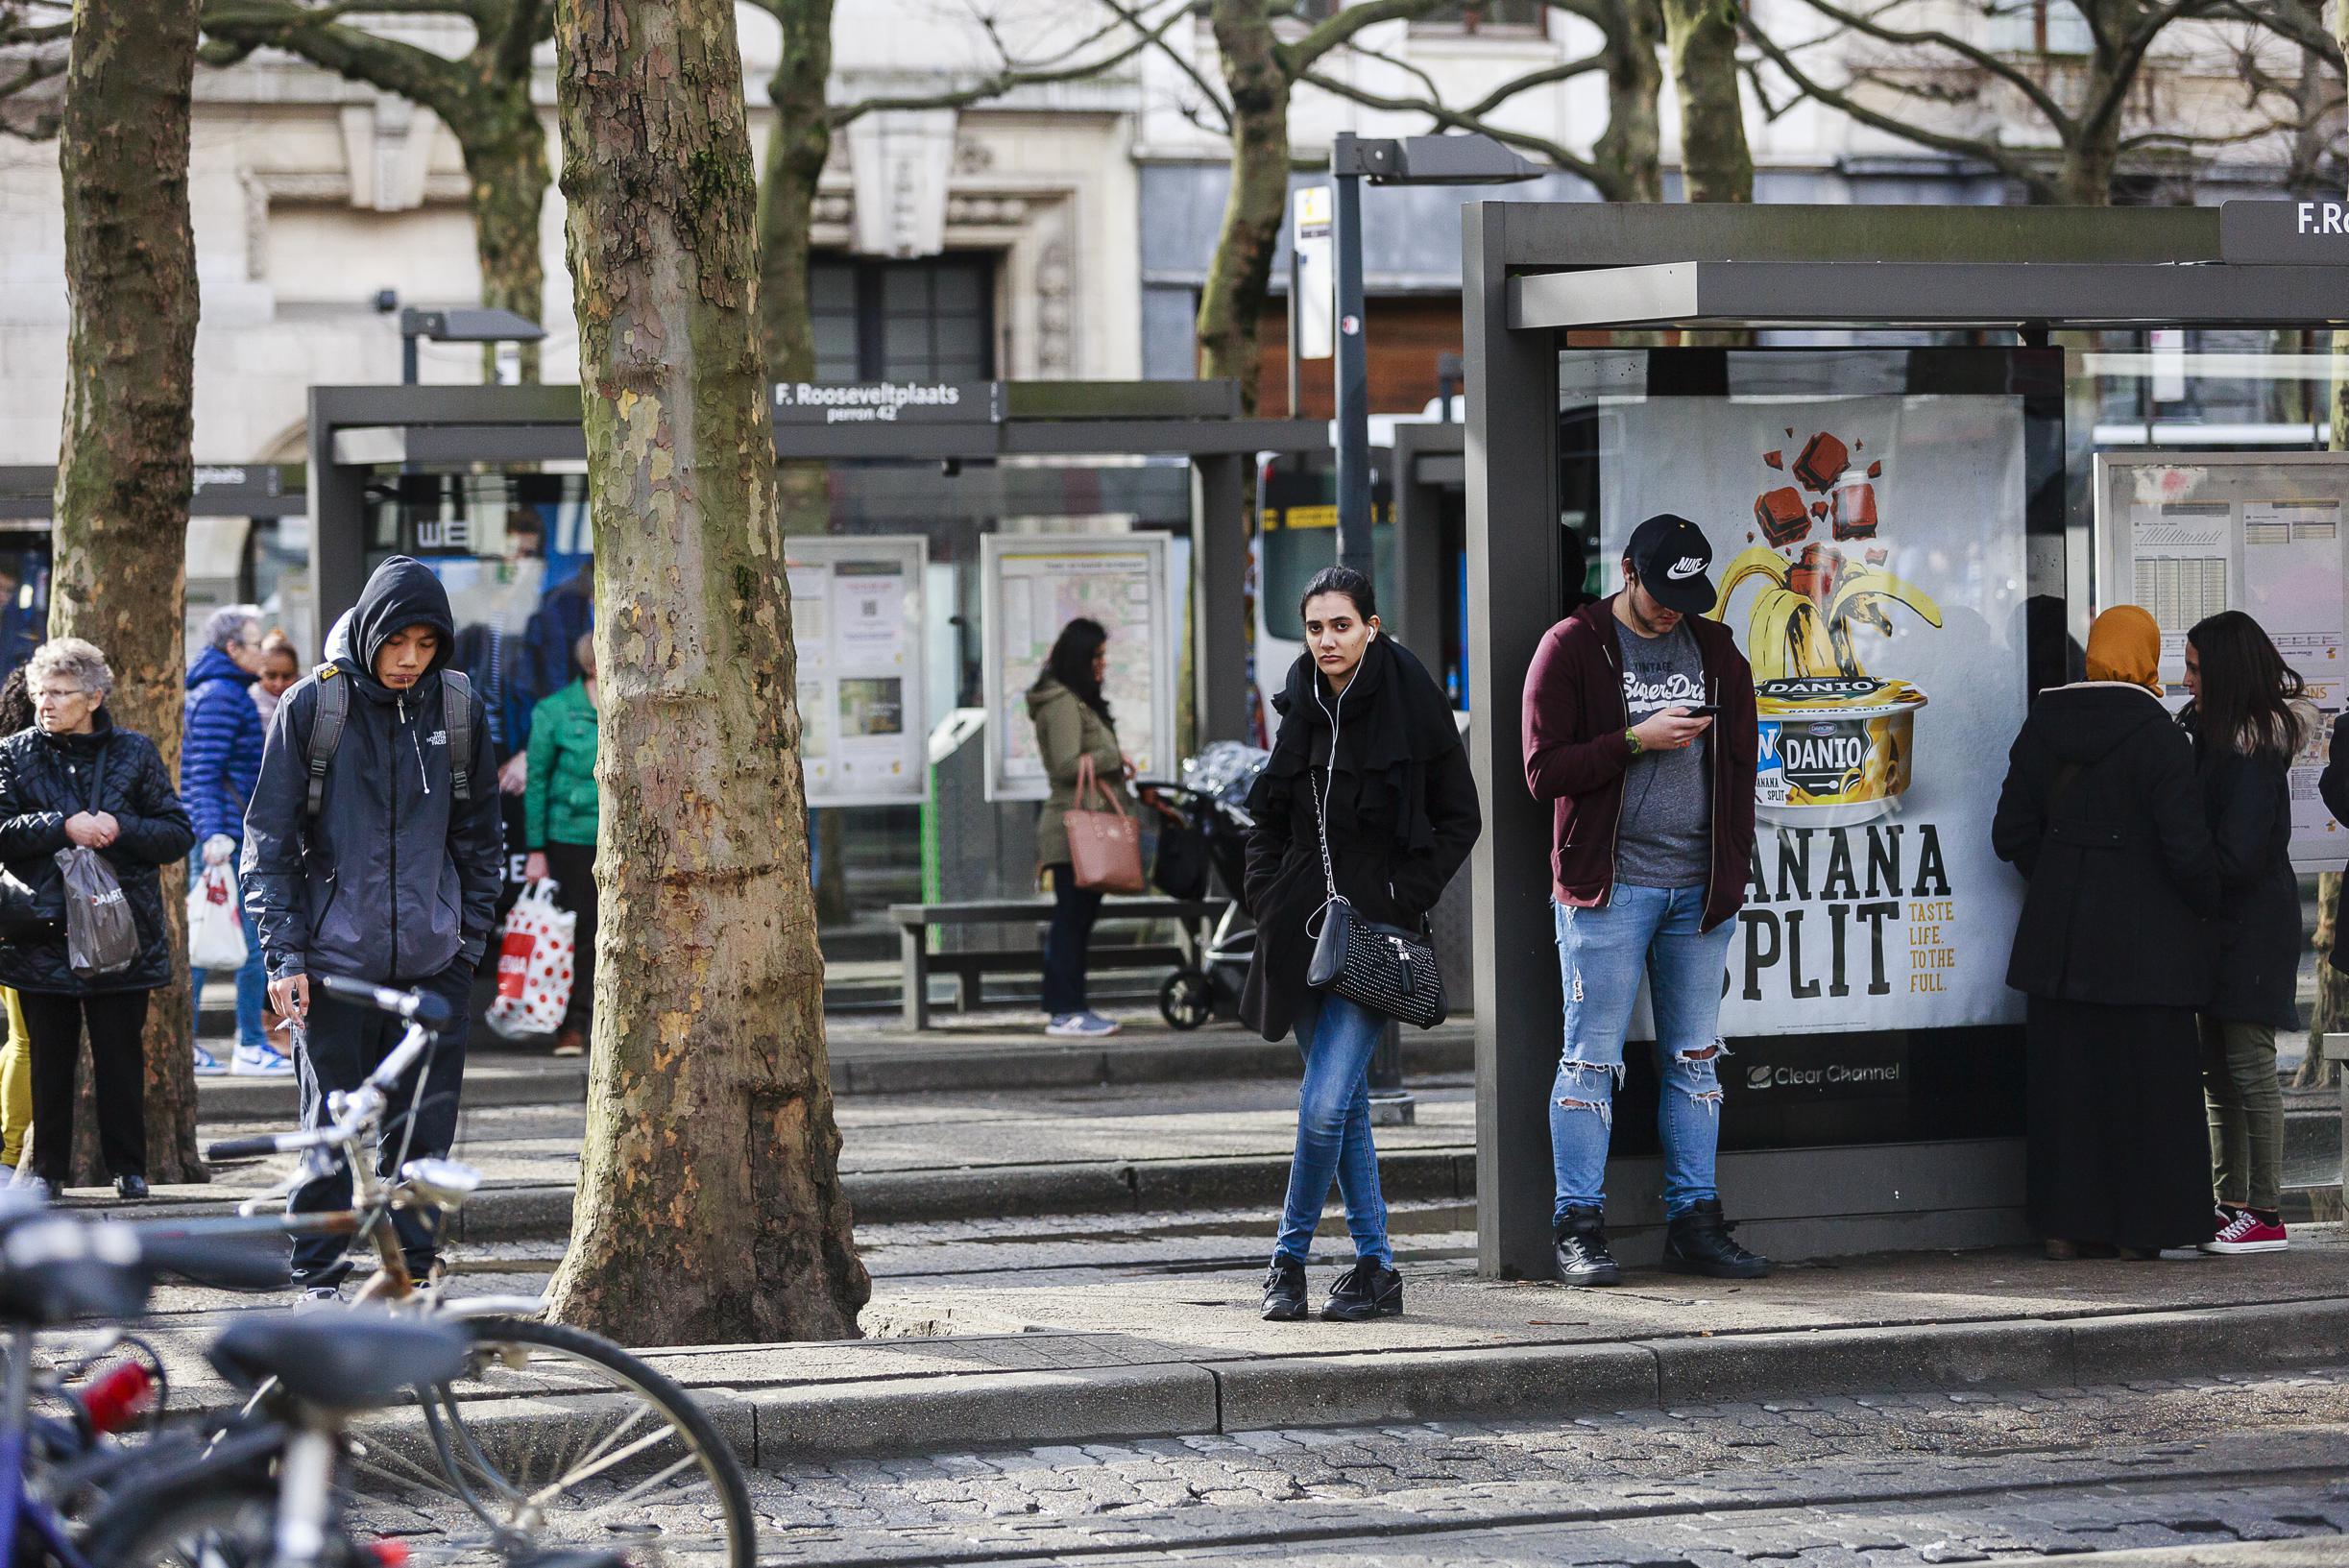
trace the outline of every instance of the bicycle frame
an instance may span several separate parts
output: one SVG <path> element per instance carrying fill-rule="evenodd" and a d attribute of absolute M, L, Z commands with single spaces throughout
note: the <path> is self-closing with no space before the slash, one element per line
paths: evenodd
<path fill-rule="evenodd" d="M 27 1494 L 24 1469 L 30 1437 L 31 1360 L 33 1330 L 21 1323 L 10 1329 L 5 1386 L 5 1411 L 0 1412 L 0 1568 L 14 1568 L 15 1544 L 21 1532 L 29 1527 L 62 1568 L 92 1568 L 67 1536 L 64 1523 L 51 1508 Z"/>

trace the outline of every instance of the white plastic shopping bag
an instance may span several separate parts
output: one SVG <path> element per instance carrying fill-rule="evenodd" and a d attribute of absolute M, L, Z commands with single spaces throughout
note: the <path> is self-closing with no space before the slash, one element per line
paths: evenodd
<path fill-rule="evenodd" d="M 190 967 L 197 972 L 239 970 L 247 961 L 248 949 L 239 908 L 239 891 L 232 869 L 225 862 L 206 865 L 191 883 L 186 900 Z"/>
<path fill-rule="evenodd" d="M 554 882 L 543 880 L 527 886 L 506 918 L 500 941 L 497 996 L 487 1013 L 487 1024 L 508 1040 L 554 1033 L 562 1025 L 573 986 L 575 915 L 554 903 Z"/>

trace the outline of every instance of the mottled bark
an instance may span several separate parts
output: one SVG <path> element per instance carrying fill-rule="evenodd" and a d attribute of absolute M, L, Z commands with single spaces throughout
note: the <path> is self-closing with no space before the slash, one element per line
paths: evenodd
<path fill-rule="evenodd" d="M 1739 31 L 1739 0 L 1661 0 L 1661 18 L 1681 116 L 1683 196 L 1689 202 L 1751 202 L 1753 195 L 1753 164 L 1744 126 L 1736 53 Z"/>
<path fill-rule="evenodd" d="M 598 772 L 604 804 L 597 868 L 603 912 L 586 1146 L 570 1248 L 550 1288 L 553 1315 L 637 1344 L 853 1337 L 870 1282 L 854 1249 L 830 1088 L 807 848 L 789 614 L 757 306 L 756 195 L 730 0 L 564 0 L 557 13 L 560 125 L 598 574 L 597 653 L 604 686 Z"/>
<path fill-rule="evenodd" d="M 542 322 L 545 277 L 540 237 L 541 213 L 552 180 L 544 128 L 529 103 L 527 75 L 504 85 L 507 101 L 490 106 L 495 126 L 459 139 L 467 167 L 484 306 L 512 310 L 531 322 Z M 521 380 L 534 384 L 540 377 L 540 346 L 535 343 L 520 344 Z M 484 382 L 496 380 L 496 345 L 483 345 Z"/>
<path fill-rule="evenodd" d="M 1287 116 L 1292 83 L 1280 59 L 1277 39 L 1263 0 L 1213 0 L 1211 13 L 1231 109 L 1229 190 L 1217 243 L 1202 291 L 1196 326 L 1201 377 L 1236 379 L 1246 412 L 1255 412 L 1260 375 L 1260 324 L 1269 296 L 1271 270 L 1286 208 L 1291 154 Z"/>
<path fill-rule="evenodd" d="M 191 82 L 197 38 L 197 0 L 117 0 L 78 10 L 60 135 L 69 312 L 65 403 L 57 480 L 50 635 L 83 637 L 105 650 L 117 680 L 109 704 L 116 724 L 150 736 L 176 776 L 182 728 L 185 534 L 191 487 L 193 353 L 200 301 L 188 199 Z M 158 1181 L 206 1180 L 197 1152 L 188 988 L 176 983 L 154 994 L 145 1037 L 150 1178 Z M 184 974 L 183 866 L 164 867 L 164 906 Z M 77 1182 L 98 1177 L 93 1162 L 76 1169 Z"/>
<path fill-rule="evenodd" d="M 1606 174 L 1601 192 L 1610 200 L 1650 203 L 1662 201 L 1659 102 L 1663 81 L 1659 50 L 1664 31 L 1659 0 L 1612 0 L 1606 8 L 1609 124 L 1593 149 L 1593 160 Z"/>

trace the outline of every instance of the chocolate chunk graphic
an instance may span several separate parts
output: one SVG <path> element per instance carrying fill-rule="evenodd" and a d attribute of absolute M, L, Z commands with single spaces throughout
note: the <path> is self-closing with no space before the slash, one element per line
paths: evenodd
<path fill-rule="evenodd" d="M 1783 453 L 1779 450 L 1773 450 L 1764 454 L 1764 461 L 1767 465 L 1775 470 L 1783 470 Z"/>
<path fill-rule="evenodd" d="M 1868 477 L 1873 478 L 1882 477 L 1882 464 L 1880 460 L 1871 463 L 1867 470 Z"/>
<path fill-rule="evenodd" d="M 1850 454 L 1844 443 L 1832 434 L 1822 432 L 1810 438 L 1794 466 L 1794 476 L 1814 492 L 1826 492 L 1849 466 Z"/>
<path fill-rule="evenodd" d="M 1876 536 L 1878 525 L 1875 490 L 1872 484 L 1859 482 L 1839 487 L 1833 494 L 1833 537 L 1838 540 L 1867 539 Z"/>
<path fill-rule="evenodd" d="M 1799 493 L 1793 487 L 1782 487 L 1758 496 L 1756 505 L 1756 522 L 1767 541 L 1774 546 L 1783 546 L 1807 535 L 1811 524 L 1811 519 Z"/>

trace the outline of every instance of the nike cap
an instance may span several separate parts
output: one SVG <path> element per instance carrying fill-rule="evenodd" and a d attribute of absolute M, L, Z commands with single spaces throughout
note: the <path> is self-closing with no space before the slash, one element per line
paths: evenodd
<path fill-rule="evenodd" d="M 1713 551 L 1703 531 L 1694 522 L 1674 514 L 1660 514 L 1646 519 L 1636 527 L 1625 552 L 1634 573 L 1652 597 L 1667 609 L 1688 615 L 1704 615 L 1714 609 L 1717 593 L 1709 573 Z"/>

